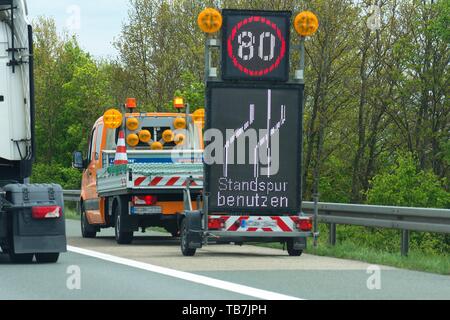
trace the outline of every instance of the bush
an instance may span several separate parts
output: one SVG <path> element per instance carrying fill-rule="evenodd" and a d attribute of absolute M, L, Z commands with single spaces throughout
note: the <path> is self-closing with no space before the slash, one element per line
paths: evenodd
<path fill-rule="evenodd" d="M 394 164 L 388 167 L 385 171 L 374 177 L 371 183 L 371 188 L 367 193 L 368 204 L 414 207 L 445 208 L 450 208 L 450 193 L 444 190 L 445 180 L 440 180 L 433 172 L 420 170 L 413 155 L 409 153 L 397 155 Z M 410 245 L 412 249 L 417 249 L 427 253 L 436 253 L 443 254 L 450 252 L 450 236 L 438 234 L 421 232 L 412 232 Z M 397 230 L 389 230 L 369 229 L 368 234 L 362 233 L 355 234 L 354 237 L 360 240 L 369 242 L 378 249 L 398 250 L 400 237 L 400 232 Z"/>
<path fill-rule="evenodd" d="M 397 155 L 395 163 L 385 171 L 374 177 L 371 183 L 371 188 L 367 193 L 367 199 L 369 204 L 433 208 L 450 208 L 450 193 L 444 189 L 445 181 L 438 178 L 433 172 L 419 170 L 415 159 L 411 153 L 403 155 Z"/>
<path fill-rule="evenodd" d="M 68 168 L 61 165 L 55 164 L 48 165 L 46 164 L 35 164 L 33 168 L 33 173 L 31 179 L 31 183 L 53 183 L 60 184 L 63 188 L 67 190 L 74 189 L 80 189 L 81 181 L 81 172 L 77 170 L 72 168 Z"/>

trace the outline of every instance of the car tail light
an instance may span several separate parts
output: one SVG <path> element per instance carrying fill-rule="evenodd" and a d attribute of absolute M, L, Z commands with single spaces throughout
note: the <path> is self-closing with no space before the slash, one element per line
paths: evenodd
<path fill-rule="evenodd" d="M 134 196 L 132 200 L 132 201 L 134 205 L 138 205 L 151 206 L 156 204 L 157 202 L 157 197 L 148 195 L 146 196 Z"/>
<path fill-rule="evenodd" d="M 208 229 L 211 230 L 220 230 L 225 228 L 225 220 L 222 218 L 209 218 L 208 223 Z"/>
<path fill-rule="evenodd" d="M 32 217 L 35 219 L 54 219 L 62 217 L 62 208 L 58 206 L 43 206 L 41 207 L 33 207 L 32 210 Z"/>

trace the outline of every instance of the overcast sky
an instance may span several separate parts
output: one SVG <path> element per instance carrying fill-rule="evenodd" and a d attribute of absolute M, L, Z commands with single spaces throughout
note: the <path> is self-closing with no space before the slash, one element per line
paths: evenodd
<path fill-rule="evenodd" d="M 118 55 L 111 43 L 119 36 L 123 21 L 126 21 L 128 8 L 128 0 L 27 0 L 30 18 L 32 19 L 39 16 L 51 17 L 55 19 L 59 32 L 67 30 L 78 35 L 80 46 L 97 57 L 110 57 Z"/>

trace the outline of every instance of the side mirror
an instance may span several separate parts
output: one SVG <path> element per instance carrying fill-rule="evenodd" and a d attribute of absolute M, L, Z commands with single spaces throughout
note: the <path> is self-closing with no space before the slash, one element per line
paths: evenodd
<path fill-rule="evenodd" d="M 72 167 L 76 169 L 81 170 L 85 169 L 85 161 L 84 163 L 82 152 L 78 151 L 77 151 L 73 153 L 73 156 Z"/>

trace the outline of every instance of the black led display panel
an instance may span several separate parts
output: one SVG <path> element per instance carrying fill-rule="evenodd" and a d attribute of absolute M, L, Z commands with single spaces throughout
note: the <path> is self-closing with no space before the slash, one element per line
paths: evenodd
<path fill-rule="evenodd" d="M 222 29 L 222 76 L 224 80 L 234 80 L 286 82 L 289 78 L 289 56 L 290 28 L 291 12 L 253 11 L 223 10 L 224 23 Z"/>
<path fill-rule="evenodd" d="M 251 84 L 243 85 L 215 82 L 210 82 L 208 86 L 206 145 L 205 150 L 205 191 L 210 194 L 209 201 L 210 212 L 276 214 L 298 214 L 301 204 L 301 138 L 303 113 L 301 103 L 303 97 L 303 84 L 275 84 L 269 85 Z"/>

